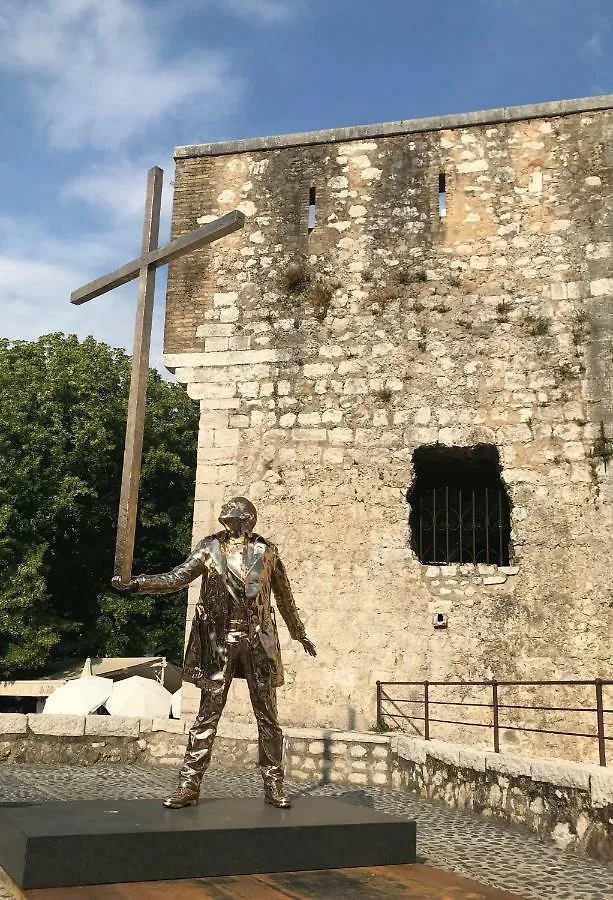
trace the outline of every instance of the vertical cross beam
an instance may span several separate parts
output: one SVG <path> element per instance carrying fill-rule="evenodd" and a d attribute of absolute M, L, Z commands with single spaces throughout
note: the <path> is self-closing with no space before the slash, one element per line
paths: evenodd
<path fill-rule="evenodd" d="M 124 585 L 130 581 L 134 544 L 145 413 L 146 390 L 149 370 L 149 357 L 156 268 L 166 264 L 238 230 L 243 227 L 245 218 L 242 212 L 235 210 L 174 239 L 162 247 L 158 247 L 160 209 L 163 171 L 155 166 L 148 173 L 146 201 L 141 255 L 113 272 L 94 280 L 72 292 L 70 302 L 80 305 L 138 277 L 139 287 L 129 398 L 114 568 L 114 573 Z"/>
<path fill-rule="evenodd" d="M 142 263 L 139 274 L 138 294 L 126 431 L 114 566 L 114 574 L 125 583 L 130 582 L 134 546 L 145 415 L 145 400 L 148 375 L 152 319 L 155 285 L 155 269 L 147 260 L 149 253 L 158 247 L 163 171 L 155 165 L 148 172 L 141 254 Z"/>

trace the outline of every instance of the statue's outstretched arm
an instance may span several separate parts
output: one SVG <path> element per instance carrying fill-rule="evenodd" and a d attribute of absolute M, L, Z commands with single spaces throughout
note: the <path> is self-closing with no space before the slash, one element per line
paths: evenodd
<path fill-rule="evenodd" d="M 123 584 L 116 576 L 112 580 L 113 586 L 118 590 L 126 590 L 133 593 L 154 594 L 161 594 L 177 592 L 186 586 L 203 573 L 206 567 L 203 543 L 201 541 L 194 549 L 187 559 L 169 572 L 156 575 L 139 575 L 131 579 L 130 584 Z"/>
<path fill-rule="evenodd" d="M 275 560 L 272 575 L 272 587 L 278 608 L 288 628 L 290 635 L 293 639 L 301 642 L 306 652 L 313 656 L 316 655 L 315 648 L 311 641 L 306 637 L 305 627 L 300 618 L 299 611 L 295 603 L 285 568 L 275 548 Z"/>

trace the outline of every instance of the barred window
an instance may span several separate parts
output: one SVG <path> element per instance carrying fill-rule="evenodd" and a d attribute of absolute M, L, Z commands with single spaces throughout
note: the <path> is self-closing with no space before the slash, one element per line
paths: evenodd
<path fill-rule="evenodd" d="M 413 456 L 415 479 L 407 497 L 411 509 L 409 521 L 411 533 L 411 546 L 422 564 L 484 563 L 508 565 L 510 557 L 510 503 L 500 475 L 500 462 L 497 448 L 491 445 L 480 444 L 472 447 L 462 448 L 437 445 L 415 449 Z"/>

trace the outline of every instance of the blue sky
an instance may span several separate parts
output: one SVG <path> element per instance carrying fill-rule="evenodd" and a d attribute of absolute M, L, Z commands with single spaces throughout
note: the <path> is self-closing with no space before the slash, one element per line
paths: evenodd
<path fill-rule="evenodd" d="M 164 241 L 167 236 L 173 174 L 172 150 L 176 145 L 434 115 L 613 92 L 613 3 L 609 0 L 369 0 L 10 0 L 0 7 L 0 97 L 3 140 L 0 145 L 0 337 L 32 339 L 51 330 L 91 334 L 116 346 L 131 346 L 135 295 L 135 283 L 76 309 L 69 304 L 69 292 L 82 283 L 115 268 L 138 253 L 146 172 L 153 163 L 165 168 Z M 152 361 L 161 364 L 163 279 L 159 277 Z"/>

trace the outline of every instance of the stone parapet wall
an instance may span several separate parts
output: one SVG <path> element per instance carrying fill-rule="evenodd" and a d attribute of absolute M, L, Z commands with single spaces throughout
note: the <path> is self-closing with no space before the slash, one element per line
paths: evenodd
<path fill-rule="evenodd" d="M 391 781 L 393 788 L 419 792 L 420 796 L 463 810 L 525 826 L 542 838 L 553 839 L 558 846 L 609 863 L 613 862 L 613 769 L 558 759 L 534 758 L 486 751 L 441 741 L 427 741 L 406 737 L 391 737 L 389 746 L 393 762 Z"/>
<path fill-rule="evenodd" d="M 107 762 L 176 764 L 182 760 L 187 740 L 185 733 L 186 724 L 183 720 L 160 719 L 142 719 L 130 717 L 92 715 L 85 716 L 0 713 L 0 762 L 65 764 L 88 765 Z"/>
<path fill-rule="evenodd" d="M 317 729 L 290 728 L 285 730 L 285 761 L 287 776 L 296 780 L 312 780 L 318 778 L 325 782 L 342 782 L 364 786 L 389 786 L 391 777 L 390 741 L 386 736 L 369 733 L 347 732 Z"/>
<path fill-rule="evenodd" d="M 115 762 L 181 766 L 188 739 L 190 720 L 152 719 L 112 716 L 81 716 L 30 714 L 0 714 L 0 762 L 67 764 L 86 765 Z M 322 780 L 363 785 L 389 786 L 391 776 L 390 739 L 383 735 L 353 732 L 347 733 L 318 729 L 284 728 L 284 754 L 287 776 L 295 780 Z M 218 731 L 210 770 L 241 772 L 257 767 L 258 753 L 256 725 L 221 722 Z"/>

